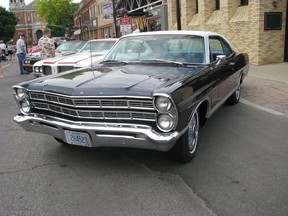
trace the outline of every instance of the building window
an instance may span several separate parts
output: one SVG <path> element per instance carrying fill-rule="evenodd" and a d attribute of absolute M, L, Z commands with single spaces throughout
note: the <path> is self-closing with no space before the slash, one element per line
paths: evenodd
<path fill-rule="evenodd" d="M 199 10 L 198 7 L 198 0 L 196 0 L 196 14 L 197 14 Z"/>
<path fill-rule="evenodd" d="M 250 0 L 240 0 L 240 6 L 244 6 L 248 5 L 249 1 Z"/>
<path fill-rule="evenodd" d="M 215 10 L 220 10 L 220 0 L 216 0 L 216 3 L 215 8 L 216 6 Z"/>

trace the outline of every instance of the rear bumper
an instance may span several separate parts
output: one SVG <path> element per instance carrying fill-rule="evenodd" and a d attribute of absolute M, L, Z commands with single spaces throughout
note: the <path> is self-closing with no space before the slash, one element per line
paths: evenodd
<path fill-rule="evenodd" d="M 20 114 L 14 117 L 14 121 L 27 131 L 47 134 L 67 142 L 64 130 L 88 133 L 91 140 L 91 147 L 127 147 L 149 149 L 161 151 L 168 151 L 173 147 L 180 136 L 180 132 L 164 133 L 159 133 L 155 131 L 150 127 L 145 125 L 103 123 L 78 122 L 70 121 L 63 119 L 46 116 L 27 116 Z"/>

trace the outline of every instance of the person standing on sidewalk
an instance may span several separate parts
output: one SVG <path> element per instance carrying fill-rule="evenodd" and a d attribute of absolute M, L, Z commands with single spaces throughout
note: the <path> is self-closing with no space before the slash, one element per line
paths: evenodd
<path fill-rule="evenodd" d="M 22 33 L 21 33 L 18 40 L 17 39 L 16 46 L 16 50 L 17 48 L 16 54 L 18 58 L 19 66 L 20 70 L 20 74 L 22 75 L 26 74 L 23 67 L 24 62 L 26 54 L 26 46 L 24 41 L 25 37 L 26 36 Z"/>
<path fill-rule="evenodd" d="M 132 34 L 139 33 L 140 33 L 140 32 L 139 28 L 138 28 L 136 23 L 133 23 L 132 26 L 131 31 L 132 29 Z"/>
<path fill-rule="evenodd" d="M 1 63 L 1 58 L 0 60 L 0 78 L 1 80 L 4 76 L 3 75 L 3 71 Z M 0 52 L 2 52 L 1 46 L 0 48 Z"/>
<path fill-rule="evenodd" d="M 41 53 L 41 58 L 42 60 L 48 58 L 55 57 L 55 46 L 53 40 L 49 37 L 51 37 L 51 30 L 48 28 L 44 28 L 44 32 L 43 36 L 39 39 L 38 43 L 38 47 Z"/>

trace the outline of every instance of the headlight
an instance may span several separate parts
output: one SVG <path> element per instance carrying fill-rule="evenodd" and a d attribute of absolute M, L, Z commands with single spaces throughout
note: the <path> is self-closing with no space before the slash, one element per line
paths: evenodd
<path fill-rule="evenodd" d="M 43 71 L 42 67 L 37 66 L 35 67 L 34 68 L 36 73 L 42 73 Z"/>
<path fill-rule="evenodd" d="M 29 60 L 25 60 L 25 64 L 30 64 L 30 61 Z"/>
<path fill-rule="evenodd" d="M 160 114 L 158 117 L 157 121 L 158 123 L 159 129 L 161 129 L 163 131 L 168 131 L 172 129 L 174 127 L 175 123 L 174 119 L 171 115 L 167 114 Z"/>
<path fill-rule="evenodd" d="M 28 97 L 28 95 L 26 91 L 22 88 L 16 88 L 15 91 L 15 96 L 17 100 L 22 101 L 27 99 Z"/>
<path fill-rule="evenodd" d="M 20 108 L 22 112 L 27 113 L 29 113 L 31 109 L 30 105 L 28 101 L 22 101 L 20 104 Z"/>
<path fill-rule="evenodd" d="M 155 105 L 157 110 L 161 112 L 167 112 L 171 109 L 172 105 L 172 104 L 169 98 L 167 97 L 161 96 L 159 96 L 155 98 Z"/>

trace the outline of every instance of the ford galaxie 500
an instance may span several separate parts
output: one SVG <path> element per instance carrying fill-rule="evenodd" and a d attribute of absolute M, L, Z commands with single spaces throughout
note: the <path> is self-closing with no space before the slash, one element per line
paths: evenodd
<path fill-rule="evenodd" d="M 49 134 L 62 143 L 91 147 L 128 147 L 150 149 L 167 152 L 177 160 L 184 163 L 191 161 L 196 153 L 200 128 L 211 115 L 224 103 L 235 104 L 239 101 L 241 85 L 248 72 L 249 62 L 247 53 L 237 53 L 223 36 L 213 32 L 193 31 L 161 31 L 127 35 L 123 36 L 113 47 L 98 66 L 91 68 L 82 68 L 21 83 L 13 87 L 14 95 L 20 110 L 19 114 L 14 117 L 14 121 L 20 125 L 27 131 Z"/>

